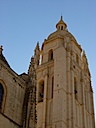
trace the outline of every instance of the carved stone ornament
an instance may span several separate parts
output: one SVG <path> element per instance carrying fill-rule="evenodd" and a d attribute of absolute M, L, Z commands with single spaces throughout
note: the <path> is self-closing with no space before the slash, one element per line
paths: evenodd
<path fill-rule="evenodd" d="M 71 52 L 71 43 L 67 43 L 66 51 L 67 50 L 69 52 Z"/>
<path fill-rule="evenodd" d="M 43 76 L 46 77 L 44 76 L 49 75 L 49 69 L 47 67 L 43 72 Z"/>

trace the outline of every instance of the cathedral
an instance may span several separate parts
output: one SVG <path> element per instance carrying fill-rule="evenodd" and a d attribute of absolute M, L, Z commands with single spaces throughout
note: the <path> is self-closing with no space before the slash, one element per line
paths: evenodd
<path fill-rule="evenodd" d="M 38 42 L 34 51 L 34 54 L 31 59 L 29 66 L 28 73 L 24 73 L 19 75 L 11 68 L 3 54 L 3 48 L 4 47 L 0 46 L 0 128 L 95 128 L 94 104 L 93 97 L 93 91 L 91 83 L 91 77 L 88 65 L 88 61 L 85 52 L 77 42 L 74 36 L 67 30 L 67 24 L 63 20 L 62 15 L 59 22 L 56 25 L 56 31 L 52 33 L 47 37 L 42 44 L 41 49 Z"/>

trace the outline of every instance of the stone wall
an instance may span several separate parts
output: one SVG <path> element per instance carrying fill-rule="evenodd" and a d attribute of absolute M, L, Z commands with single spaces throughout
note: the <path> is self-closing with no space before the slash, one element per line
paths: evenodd
<path fill-rule="evenodd" d="M 0 115 L 0 128 L 2 124 L 2 128 L 9 128 L 7 127 L 11 128 L 14 127 L 19 128 L 19 127 L 22 123 L 23 106 L 25 93 L 25 89 L 26 87 L 24 81 L 20 78 L 19 77 L 19 76 L 8 67 L 6 65 L 2 65 L 0 62 L 0 82 L 2 85 L 4 89 L 4 93 L 3 98 L 2 107 Z M 3 126 L 5 125 L 3 124 L 8 124 L 8 127 L 7 125 Z"/>

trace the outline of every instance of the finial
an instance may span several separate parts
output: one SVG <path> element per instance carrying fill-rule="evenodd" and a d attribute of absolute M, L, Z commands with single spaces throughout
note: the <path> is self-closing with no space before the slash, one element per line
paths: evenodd
<path fill-rule="evenodd" d="M 35 50 L 38 49 L 39 50 L 40 49 L 39 46 L 39 42 L 38 40 Z"/>
<path fill-rule="evenodd" d="M 3 47 L 1 44 L 0 49 L 0 55 L 2 55 Z"/>
<path fill-rule="evenodd" d="M 83 50 L 83 56 L 87 55 L 85 54 L 85 50 Z"/>
<path fill-rule="evenodd" d="M 34 61 L 34 57 L 32 55 L 31 60 L 32 63 Z"/>
<path fill-rule="evenodd" d="M 39 46 L 39 41 L 37 41 L 37 45 Z"/>
<path fill-rule="evenodd" d="M 63 17 L 61 13 L 61 20 L 63 20 Z"/>

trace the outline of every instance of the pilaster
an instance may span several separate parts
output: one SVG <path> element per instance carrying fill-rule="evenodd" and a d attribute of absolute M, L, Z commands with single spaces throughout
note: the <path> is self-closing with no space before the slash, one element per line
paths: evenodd
<path fill-rule="evenodd" d="M 44 79 L 44 93 L 43 106 L 43 117 L 42 128 L 46 128 L 46 119 L 47 105 L 47 95 L 48 81 L 48 69 L 45 70 Z"/>

